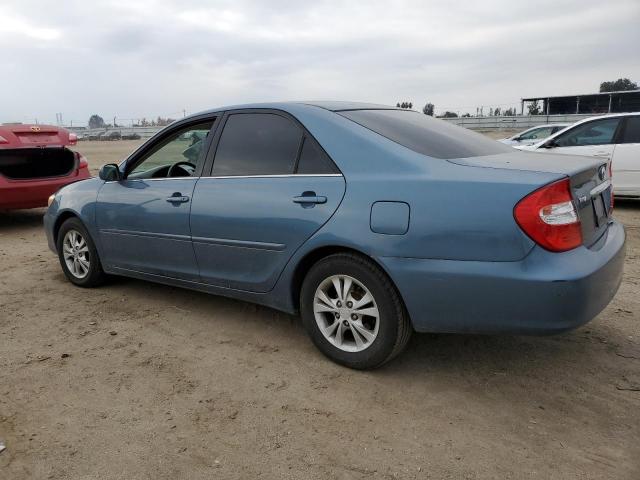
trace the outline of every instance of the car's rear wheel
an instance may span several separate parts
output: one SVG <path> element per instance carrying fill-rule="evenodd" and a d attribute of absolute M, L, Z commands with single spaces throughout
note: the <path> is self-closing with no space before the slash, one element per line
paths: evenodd
<path fill-rule="evenodd" d="M 57 239 L 57 247 L 59 259 L 62 269 L 69 281 L 81 287 L 94 287 L 99 285 L 104 282 L 105 275 L 102 269 L 101 265 L 95 245 L 86 229 L 80 220 L 76 218 L 70 218 L 65 221 L 60 228 Z"/>
<path fill-rule="evenodd" d="M 365 257 L 349 253 L 341 253 L 329 256 L 321 260 L 310 269 L 303 283 L 301 293 L 301 312 L 304 325 L 316 346 L 327 356 L 336 362 L 352 368 L 363 369 L 375 368 L 392 359 L 404 349 L 410 337 L 412 329 L 406 310 L 399 295 L 391 281 L 379 267 Z"/>

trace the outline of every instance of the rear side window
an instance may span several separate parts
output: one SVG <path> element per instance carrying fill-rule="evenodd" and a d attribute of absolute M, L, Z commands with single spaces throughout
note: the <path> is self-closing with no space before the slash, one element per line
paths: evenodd
<path fill-rule="evenodd" d="M 555 138 L 555 143 L 560 147 L 599 145 L 611 144 L 620 120 L 619 118 L 609 118 L 588 122 L 577 126 Z"/>
<path fill-rule="evenodd" d="M 301 174 L 334 174 L 339 173 L 338 169 L 327 155 L 314 141 L 307 137 L 305 137 L 296 173 Z"/>
<path fill-rule="evenodd" d="M 640 117 L 627 117 L 622 139 L 620 143 L 640 143 Z"/>
<path fill-rule="evenodd" d="M 213 171 L 214 176 L 275 175 L 293 173 L 302 135 L 301 129 L 290 120 L 280 115 L 265 113 L 240 113 L 230 115 L 227 120 L 218 145 L 214 160 Z"/>
<path fill-rule="evenodd" d="M 464 128 L 456 126 L 420 113 L 411 111 L 389 110 L 357 110 L 337 112 L 341 115 L 389 139 L 418 153 L 437 158 L 444 159 L 461 158 L 499 154 L 513 151 L 512 147 L 507 146 Z"/>
<path fill-rule="evenodd" d="M 553 127 L 542 127 L 544 128 L 539 128 L 532 131 L 525 133 L 519 138 L 525 140 L 543 139 L 551 135 L 554 130 Z"/>

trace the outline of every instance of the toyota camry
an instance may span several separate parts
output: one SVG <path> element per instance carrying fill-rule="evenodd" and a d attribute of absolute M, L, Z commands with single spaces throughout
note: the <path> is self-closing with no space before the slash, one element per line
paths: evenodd
<path fill-rule="evenodd" d="M 108 275 L 122 275 L 237 298 L 299 315 L 314 344 L 330 359 L 353 368 L 375 368 L 402 352 L 413 332 L 544 334 L 571 330 L 593 319 L 612 299 L 621 281 L 625 247 L 625 231 L 612 217 L 610 165 L 603 159 L 520 152 L 470 131 L 416 112 L 376 105 L 339 102 L 312 103 L 294 102 L 223 107 L 184 118 L 161 131 L 119 164 L 103 165 L 99 177 L 68 185 L 52 196 L 44 221 L 50 248 L 57 254 L 66 277 L 75 285 L 94 288 Z"/>

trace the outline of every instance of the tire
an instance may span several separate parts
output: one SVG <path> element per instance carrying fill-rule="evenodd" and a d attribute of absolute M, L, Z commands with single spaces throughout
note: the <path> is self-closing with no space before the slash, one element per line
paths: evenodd
<path fill-rule="evenodd" d="M 69 218 L 61 225 L 57 239 L 57 248 L 59 260 L 63 271 L 68 280 L 79 287 L 90 288 L 100 286 L 104 281 L 106 276 L 102 268 L 98 254 L 93 241 L 87 230 L 78 218 Z"/>
<path fill-rule="evenodd" d="M 412 327 L 404 305 L 395 287 L 385 273 L 371 261 L 360 255 L 349 253 L 332 254 L 317 262 L 308 272 L 303 282 L 300 297 L 300 309 L 303 323 L 313 342 L 322 353 L 335 362 L 354 369 L 371 369 L 379 367 L 401 353 L 407 344 L 412 332 Z"/>

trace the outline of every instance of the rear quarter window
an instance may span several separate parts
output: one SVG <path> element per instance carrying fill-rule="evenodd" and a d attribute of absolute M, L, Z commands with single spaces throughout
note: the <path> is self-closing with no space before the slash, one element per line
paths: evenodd
<path fill-rule="evenodd" d="M 336 112 L 368 129 L 418 153 L 440 159 L 450 159 L 492 155 L 514 151 L 511 147 L 501 144 L 482 135 L 414 111 L 388 110 L 353 110 Z"/>

